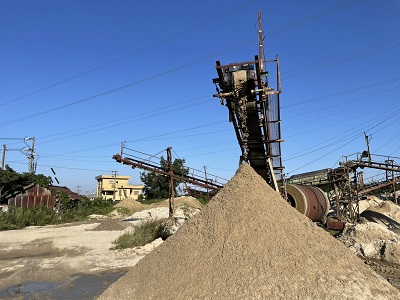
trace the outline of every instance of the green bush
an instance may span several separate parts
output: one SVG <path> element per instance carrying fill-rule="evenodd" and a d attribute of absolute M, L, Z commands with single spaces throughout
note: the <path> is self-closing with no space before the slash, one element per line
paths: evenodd
<path fill-rule="evenodd" d="M 164 231 L 165 222 L 161 220 L 154 221 L 150 221 L 144 222 L 137 226 L 130 232 L 125 233 L 121 235 L 118 239 L 113 242 L 115 246 L 111 248 L 112 250 L 130 248 L 139 246 L 143 246 L 151 242 L 160 237 L 164 239 L 166 238 Z"/>
<path fill-rule="evenodd" d="M 118 207 L 117 210 L 117 212 L 123 215 L 130 215 L 131 213 L 130 209 L 126 207 Z"/>
<path fill-rule="evenodd" d="M 9 207 L 7 212 L 0 213 L 0 230 L 20 229 L 29 226 L 42 226 L 52 224 L 56 224 L 58 220 L 57 213 L 53 210 L 46 207 L 42 205 L 38 205 L 31 208 Z"/>
<path fill-rule="evenodd" d="M 87 199 L 79 202 L 77 209 L 80 214 L 86 217 L 87 216 L 93 214 L 97 214 L 106 215 L 112 212 L 115 208 L 113 207 L 114 203 L 112 200 L 103 200 L 99 198 L 95 198 L 97 199 L 91 200 Z"/>
<path fill-rule="evenodd" d="M 196 199 L 199 201 L 202 206 L 204 206 L 208 204 L 209 203 L 209 199 L 207 199 L 204 197 L 197 197 Z"/>
<path fill-rule="evenodd" d="M 12 207 L 10 205 L 7 212 L 0 213 L 0 230 L 5 230 L 20 229 L 29 226 L 42 226 L 46 225 L 66 223 L 85 220 L 90 214 L 98 214 L 107 215 L 114 210 L 113 202 L 99 199 L 96 199 L 92 201 L 88 199 L 84 199 L 83 201 L 74 201 L 62 197 L 60 200 L 61 206 L 59 211 L 57 212 L 42 205 L 38 205 L 30 208 Z"/>
<path fill-rule="evenodd" d="M 166 199 L 157 198 L 159 199 L 148 199 L 144 198 L 141 200 L 139 200 L 137 201 L 143 204 L 147 204 L 147 205 L 160 202 L 164 201 Z"/>

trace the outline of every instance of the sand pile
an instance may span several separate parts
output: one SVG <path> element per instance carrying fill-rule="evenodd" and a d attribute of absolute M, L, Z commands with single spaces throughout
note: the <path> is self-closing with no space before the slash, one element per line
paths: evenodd
<path fill-rule="evenodd" d="M 371 222 L 368 222 L 364 224 L 351 225 L 345 228 L 340 240 L 358 255 L 368 258 L 376 259 L 392 263 L 400 264 L 400 237 L 388 229 L 383 225 Z"/>
<path fill-rule="evenodd" d="M 396 228 L 400 228 L 400 206 L 388 200 L 382 200 L 374 196 L 367 196 L 370 198 L 367 200 L 363 200 L 359 202 L 359 206 L 360 216 L 368 220 L 368 221 L 377 223 L 385 226 L 392 229 Z"/>
<path fill-rule="evenodd" d="M 130 210 L 131 212 L 135 212 L 140 211 L 146 208 L 146 205 L 144 205 L 137 201 L 131 198 L 127 198 L 129 199 L 125 199 L 115 205 L 115 207 L 120 208 L 126 208 Z"/>
<path fill-rule="evenodd" d="M 371 205 L 368 209 L 369 211 L 373 211 L 381 213 L 396 221 L 396 222 L 400 222 L 400 206 L 390 201 L 383 201 L 377 205 Z"/>
<path fill-rule="evenodd" d="M 132 270 L 106 290 L 98 299 L 253 299 L 400 299 L 400 293 L 386 281 L 367 266 L 351 251 L 324 231 L 316 226 L 306 217 L 299 213 L 282 199 L 278 193 L 272 190 L 258 174 L 248 164 L 242 164 L 237 173 L 232 179 L 201 212 L 187 222 L 172 236 L 141 260 Z"/>
<path fill-rule="evenodd" d="M 119 221 L 112 219 L 107 219 L 103 221 L 99 224 L 99 225 L 92 229 L 92 231 L 120 231 L 126 229 L 129 225 L 122 223 Z"/>
<path fill-rule="evenodd" d="M 122 207 L 127 208 L 132 212 L 136 212 L 144 210 L 151 208 L 160 207 L 169 207 L 169 199 L 166 199 L 162 201 L 150 204 L 143 204 L 135 200 L 128 198 L 130 199 L 125 199 L 114 206 L 117 207 Z M 183 196 L 179 197 L 175 197 L 174 202 L 176 207 L 183 205 L 186 205 L 197 209 L 201 209 L 202 207 L 201 203 L 195 198 L 190 196 Z"/>
<path fill-rule="evenodd" d="M 186 205 L 197 209 L 201 209 L 202 207 L 201 203 L 195 198 L 191 196 L 183 196 L 175 198 L 175 202 L 174 200 L 176 206 Z M 168 200 L 165 201 L 167 205 L 168 204 Z"/>

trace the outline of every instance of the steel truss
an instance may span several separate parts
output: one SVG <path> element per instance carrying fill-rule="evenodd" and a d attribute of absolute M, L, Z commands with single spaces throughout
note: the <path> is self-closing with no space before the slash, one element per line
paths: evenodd
<path fill-rule="evenodd" d="M 170 178 L 170 218 L 174 215 L 175 210 L 174 199 L 174 180 L 178 180 L 204 189 L 202 190 L 198 190 L 188 186 L 185 189 L 193 194 L 202 194 L 207 196 L 208 198 L 215 194 L 217 191 L 223 187 L 227 180 L 217 176 L 210 174 L 201 175 L 199 170 L 189 168 L 191 174 L 182 174 L 173 170 L 172 153 L 172 147 L 168 147 L 166 150 L 168 166 L 167 168 L 150 162 L 149 157 L 155 157 L 151 155 L 130 149 L 147 157 L 145 158 L 130 154 L 125 151 L 128 149 L 124 144 L 121 148 L 121 154 L 117 154 L 112 157 L 116 162 L 136 168 L 142 169 L 142 170 L 156 173 Z"/>

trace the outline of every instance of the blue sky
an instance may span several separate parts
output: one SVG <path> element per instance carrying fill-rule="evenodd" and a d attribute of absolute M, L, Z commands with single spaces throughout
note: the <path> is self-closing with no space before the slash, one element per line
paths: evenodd
<path fill-rule="evenodd" d="M 139 183 L 139 171 L 117 163 L 110 157 L 119 152 L 121 142 L 126 141 L 129 148 L 154 155 L 172 145 L 176 157 L 185 158 L 187 166 L 202 170 L 205 165 L 210 173 L 229 179 L 237 169 L 240 153 L 232 125 L 228 121 L 227 108 L 220 105 L 218 99 L 211 97 L 216 91 L 211 79 L 216 77 L 215 61 L 220 60 L 222 64 L 252 60 L 258 52 L 257 31 L 257 12 L 262 11 L 265 40 L 265 59 L 273 59 L 279 54 L 282 78 L 281 110 L 283 162 L 287 176 L 334 166 L 342 156 L 365 150 L 364 131 L 370 136 L 371 153 L 400 156 L 399 123 L 400 64 L 399 49 L 400 2 L 396 0 L 373 1 L 367 0 L 296 1 L 292 0 L 248 1 L 101 1 L 60 0 L 18 1 L 4 0 L 0 7 L 0 114 L 0 144 L 7 144 L 6 163 L 19 172 L 28 171 L 28 159 L 18 150 L 25 147 L 23 137 L 36 137 L 37 173 L 53 176 L 50 167 L 55 170 L 60 183 L 76 191 L 79 184 L 81 193 L 94 192 L 95 176 L 116 171 L 121 175 L 131 175 L 133 183 Z"/>

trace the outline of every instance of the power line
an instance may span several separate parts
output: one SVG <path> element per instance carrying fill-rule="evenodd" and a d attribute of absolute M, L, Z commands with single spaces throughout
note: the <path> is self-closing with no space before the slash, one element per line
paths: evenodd
<path fill-rule="evenodd" d="M 149 137 L 142 138 L 131 141 L 130 142 L 144 141 L 149 140 L 154 140 L 154 137 L 169 135 L 186 131 L 188 131 L 201 128 L 208 126 L 216 125 L 220 123 L 225 123 L 225 121 L 221 121 L 219 122 L 211 123 L 182 130 L 179 130 L 160 134 Z M 109 145 L 94 147 L 96 148 L 91 148 L 80 151 L 74 151 L 71 153 L 81 152 L 89 150 L 97 149 L 103 147 L 107 147 L 111 145 L 109 144 Z M 219 151 L 215 151 L 217 152 L 204 153 L 196 155 L 191 155 L 193 156 L 197 156 L 215 153 L 221 152 Z M 391 112 L 392 116 L 392 117 L 397 114 L 396 111 L 395 112 Z M 163 137 L 166 139 L 171 139 L 171 137 Z M 203 134 L 209 134 L 209 132 L 205 133 L 200 133 Z M 385 121 L 386 120 L 388 120 L 386 115 Z M 365 126 L 362 124 L 357 127 L 361 126 Z M 376 125 L 376 126 L 382 123 L 381 121 L 380 123 Z M 180 136 L 176 138 L 180 138 L 183 136 Z M 231 149 L 227 151 L 234 150 L 235 149 Z M 193 137 L 193 134 L 189 135 Z M 118 144 L 110 144 L 112 145 L 116 145 Z M 326 148 L 327 146 L 323 147 L 321 148 Z M 292 158 L 291 158 L 287 160 L 294 159 Z M 316 150 L 315 150 L 311 152 L 315 152 Z M 321 150 L 322 149 L 317 149 L 317 150 Z M 63 155 L 65 154 L 61 154 L 59 155 Z M 327 145 L 330 146 L 332 145 Z M 187 156 L 190 157 L 192 156 Z"/>
<path fill-rule="evenodd" d="M 301 117 L 305 115 L 311 114 L 315 114 L 316 112 L 323 111 L 329 109 L 336 108 L 340 106 L 346 106 L 346 111 L 355 107 L 359 108 L 361 106 L 359 105 L 354 106 L 350 108 L 349 108 L 348 104 L 362 100 L 362 103 L 364 107 L 366 103 L 369 103 L 373 101 L 377 101 L 382 99 L 382 98 L 386 99 L 388 95 L 384 96 L 383 94 L 386 92 L 398 89 L 400 89 L 400 85 L 396 87 L 392 88 L 377 92 L 377 93 L 370 94 L 366 96 L 362 96 L 351 100 L 346 99 L 346 101 L 341 103 L 339 103 L 335 102 L 334 105 L 312 110 L 307 109 L 307 111 L 303 113 L 297 113 L 293 115 L 289 116 L 284 116 L 285 120 L 293 118 Z M 381 97 L 370 100 L 367 102 L 365 102 L 365 99 L 377 96 L 378 95 L 382 96 Z M 398 90 L 397 92 L 390 94 L 393 95 L 398 94 Z"/>
<path fill-rule="evenodd" d="M 329 152 L 324 154 L 324 155 L 301 166 L 295 169 L 290 172 L 291 173 L 295 172 L 307 166 L 311 165 L 311 164 L 324 158 L 328 155 L 333 153 L 343 148 L 343 146 L 347 145 L 359 138 L 358 136 L 352 139 L 348 142 L 333 150 Z"/>
<path fill-rule="evenodd" d="M 280 107 L 284 109 L 304 104 L 321 100 L 334 97 L 341 95 L 358 91 L 363 90 L 374 87 L 390 83 L 395 82 L 400 80 L 400 76 L 392 79 L 379 82 L 370 84 L 363 86 L 338 92 L 332 94 L 314 98 L 307 100 L 301 101 L 284 106 Z"/>
<path fill-rule="evenodd" d="M 354 119 L 362 117 L 372 113 L 375 114 L 380 110 L 382 110 L 386 108 L 388 108 L 392 109 L 398 107 L 397 103 L 392 105 L 388 107 L 383 107 L 369 111 L 363 114 L 357 114 L 356 116 L 352 115 L 351 118 L 352 119 L 344 117 L 346 118 L 344 120 L 340 119 L 335 122 L 328 124 L 324 126 L 319 126 L 316 128 L 310 130 L 297 132 L 291 135 L 286 136 L 286 138 L 289 138 L 295 136 L 301 135 L 307 133 L 336 125 L 341 124 L 347 121 L 353 121 Z M 336 113 L 330 114 L 323 117 L 318 118 L 314 119 L 304 122 L 298 123 L 294 125 L 289 126 L 284 129 L 287 129 L 302 126 L 309 123 L 313 123 L 319 120 L 327 118 L 338 114 L 343 115 L 343 112 L 338 112 Z M 386 110 L 384 114 L 388 113 L 393 114 L 393 110 Z M 346 110 L 347 112 L 353 108 L 350 108 Z"/>
<path fill-rule="evenodd" d="M 179 133 L 203 128 L 221 124 L 227 122 L 225 121 L 218 121 L 214 122 L 192 127 L 178 130 L 162 133 L 147 137 L 141 138 L 140 138 L 133 140 L 125 141 L 126 143 L 147 141 L 153 138 Z M 64 153 L 59 154 L 54 156 L 60 156 L 68 154 L 83 152 L 94 150 L 97 150 L 101 148 L 105 148 L 109 147 L 120 146 L 120 142 L 116 143 L 112 143 L 98 146 L 94 146 L 92 147 L 79 150 L 71 151 Z"/>
<path fill-rule="evenodd" d="M 171 109 L 167 109 L 170 107 L 166 107 L 158 109 L 143 113 L 143 116 L 138 118 L 138 115 L 130 116 L 119 120 L 127 120 L 127 121 L 115 123 L 116 119 L 108 122 L 104 122 L 97 124 L 85 127 L 64 132 L 58 133 L 43 137 L 42 138 L 60 135 L 71 132 L 74 132 L 75 134 L 56 139 L 41 142 L 41 144 L 54 142 L 59 140 L 83 135 L 124 125 L 129 123 L 136 122 L 150 118 L 174 112 L 192 107 L 196 105 L 199 105 L 207 102 L 209 100 L 204 100 L 193 102 L 193 101 L 208 97 L 207 95 L 191 100 L 175 104 Z M 75 133 L 85 129 L 93 128 L 107 124 L 111 123 L 113 125 L 105 126 L 85 132 Z M 369 96 L 358 98 L 352 101 L 347 101 L 347 103 L 366 98 L 375 95 L 369 95 Z M 136 118 L 133 121 L 128 119 L 134 117 Z M 289 128 L 300 125 L 293 125 L 286 128 Z M 181 105 L 188 102 L 188 105 Z M 289 117 L 285 117 L 285 119 L 291 118 L 290 115 Z M 307 123 L 315 121 L 316 120 L 311 120 Z M 157 113 L 149 114 L 152 112 L 156 112 Z M 169 110 L 162 111 L 166 109 Z M 311 113 L 310 111 L 306 113 Z M 400 87 L 396 87 L 396 89 Z M 325 118 L 326 116 L 322 117 Z M 304 124 L 304 122 L 301 123 Z"/>
<path fill-rule="evenodd" d="M 84 98 L 50 109 L 30 115 L 2 123 L 0 127 L 11 125 L 32 118 L 50 113 L 69 107 L 101 97 L 136 85 L 165 75 L 182 69 L 192 65 L 208 59 L 222 54 L 244 46 L 252 42 L 256 41 L 256 39 L 252 38 L 247 40 L 213 54 L 209 55 L 175 67 L 148 77 L 108 90 L 94 95 L 89 97 Z M 270 33 L 272 35 L 295 27 L 299 25 L 335 11 L 348 6 L 362 0 L 352 0 L 344 3 L 318 13 L 285 26 L 280 29 Z"/>
<path fill-rule="evenodd" d="M 59 155 L 50 154 L 42 153 L 41 156 L 43 158 L 53 158 L 63 160 L 78 161 L 97 162 L 108 162 L 110 161 L 90 160 L 80 160 L 75 158 L 92 158 L 94 157 L 90 155 L 82 156 L 67 156 L 72 158 L 64 158 L 58 157 Z M 188 151 L 191 150 L 195 150 L 213 147 L 216 146 L 230 143 L 234 142 L 238 142 L 235 140 L 231 140 L 233 141 L 230 141 L 218 143 L 207 145 L 203 145 L 191 148 L 187 148 L 178 150 L 180 152 Z M 202 133 L 205 135 L 209 135 L 208 131 L 207 133 Z M 104 157 L 102 156 L 97 156 L 100 157 Z M 178 137 L 176 138 L 180 138 L 182 137 Z M 138 150 L 133 150 L 136 151 Z"/>
<path fill-rule="evenodd" d="M 145 138 L 145 140 L 150 138 L 157 137 L 178 133 L 195 130 L 195 129 L 199 129 L 212 126 L 221 124 L 226 123 L 225 119 L 224 121 L 218 121 L 201 125 L 191 127 L 183 129 L 172 131 L 165 133 L 157 134 L 149 137 L 149 138 Z M 132 140 L 124 141 L 128 143 L 130 142 L 134 142 L 143 140 L 143 138 L 139 139 Z"/>
<path fill-rule="evenodd" d="M 41 163 L 40 167 L 55 167 L 59 169 L 69 169 L 74 170 L 87 171 L 104 172 L 111 172 L 110 170 L 98 169 L 90 169 L 80 168 L 66 167 L 51 165 L 42 165 Z M 10 162 L 18 164 L 25 164 L 25 163 L 14 161 L 10 161 Z"/>
<path fill-rule="evenodd" d="M 138 141 L 145 142 L 159 141 L 164 140 L 180 139 L 188 137 L 201 136 L 207 135 L 224 132 L 232 132 L 232 129 L 224 129 L 226 130 L 222 130 L 210 131 L 201 133 L 186 135 L 182 135 L 170 137 L 156 138 L 144 138 L 140 140 L 136 140 L 138 143 Z"/>
<path fill-rule="evenodd" d="M 268 37 L 294 28 L 299 27 L 298 26 L 314 20 L 327 15 L 338 10 L 343 9 L 363 0 L 350 0 L 327 9 L 318 12 L 314 14 L 304 18 L 300 19 L 288 24 L 271 31 L 265 36 L 269 36 Z"/>
<path fill-rule="evenodd" d="M 298 152 L 296 156 L 290 156 L 285 158 L 286 161 L 291 160 L 310 154 L 328 147 L 333 146 L 343 141 L 345 141 L 359 135 L 362 132 L 357 132 L 353 134 L 353 133 L 346 137 L 341 137 L 344 133 L 340 134 L 336 135 L 340 140 L 324 146 L 317 149 L 312 150 L 315 146 L 322 145 L 327 142 L 332 141 L 332 137 L 327 140 L 318 144 Z M 372 131 L 371 130 L 387 121 L 397 115 L 400 110 L 399 108 L 396 112 L 391 112 L 391 116 L 383 118 L 383 122 L 381 119 L 378 121 L 374 122 L 374 123 L 370 125 L 373 126 L 366 130 L 368 131 Z M 365 125 L 366 124 L 361 124 L 354 128 L 361 127 L 364 127 Z M 355 128 L 349 129 L 343 133 L 350 132 Z M 310 150 L 309 152 L 301 154 L 298 154 L 308 150 Z M 365 123 L 368 123 L 372 120 L 369 120 L 369 121 Z"/>
<path fill-rule="evenodd" d="M 41 158 L 50 158 L 59 160 L 72 161 L 79 162 L 96 163 L 106 163 L 111 161 L 109 160 L 90 160 L 84 159 L 68 158 L 58 157 L 57 155 L 53 156 L 49 155 L 43 155 L 42 153 Z"/>
<path fill-rule="evenodd" d="M 374 151 L 378 151 L 383 148 L 394 140 L 399 136 L 400 136 L 400 133 L 394 136 L 394 137 L 387 142 L 377 149 Z M 399 120 L 394 120 L 397 121 Z"/>
<path fill-rule="evenodd" d="M 158 78 L 185 68 L 211 58 L 244 46 L 256 40 L 252 38 L 244 42 L 239 43 L 231 47 L 213 54 L 197 59 L 191 61 L 180 65 L 159 73 L 138 80 L 97 94 L 68 103 L 60 106 L 49 109 L 33 114 L 12 120 L 4 122 L 0 125 L 0 127 L 4 127 L 23 121 L 60 110 L 66 108 L 79 104 L 101 97 L 114 93 L 151 80 Z"/>
<path fill-rule="evenodd" d="M 41 143 L 49 143 L 60 140 L 65 140 L 63 139 L 79 136 L 96 132 L 108 129 L 113 128 L 132 123 L 141 121 L 175 112 L 203 104 L 209 101 L 209 99 L 205 100 L 194 102 L 178 107 L 169 109 L 167 107 L 159 109 L 153 111 L 161 111 L 157 113 L 145 112 L 141 118 L 140 114 L 120 119 L 121 120 L 125 120 L 127 121 L 117 122 L 116 120 L 100 123 L 93 125 L 61 133 L 56 133 L 46 137 L 56 136 L 71 132 L 75 132 L 76 133 L 73 134 L 50 140 Z M 105 124 L 112 124 L 110 125 L 101 127 L 96 129 L 88 130 L 83 132 L 77 133 L 76 132 L 87 129 L 104 125 Z M 171 107 L 178 106 L 181 104 L 176 104 Z M 130 120 L 132 118 L 136 119 Z M 200 99 L 205 97 L 201 97 Z"/>
<path fill-rule="evenodd" d="M 80 73 L 45 87 L 39 89 L 30 93 L 24 95 L 5 102 L 0 104 L 0 107 L 23 99 L 47 90 L 65 83 L 84 76 L 89 74 L 121 61 L 123 61 L 135 55 L 144 51 L 155 47 L 174 38 L 182 35 L 188 32 L 192 32 L 194 28 L 195 29 L 209 22 L 217 19 L 224 15 L 227 15 L 233 12 L 237 11 L 250 4 L 255 2 L 252 0 L 250 1 L 246 1 L 238 6 L 227 10 L 220 14 L 218 14 L 218 18 L 213 16 L 206 19 L 197 24 L 188 27 L 184 27 L 184 30 L 178 32 L 158 41 L 156 41 L 138 49 L 130 52 L 122 56 Z"/>
<path fill-rule="evenodd" d="M 192 102 L 209 96 L 203 96 L 195 99 L 173 105 L 172 109 L 167 109 L 170 107 L 166 107 L 143 113 L 143 116 L 138 118 L 138 115 L 130 116 L 119 120 L 127 120 L 127 121 L 115 123 L 115 120 L 104 122 L 89 126 L 60 133 L 53 134 L 45 137 L 56 136 L 71 132 L 74 132 L 74 134 L 60 138 L 41 142 L 41 144 L 45 143 L 49 143 L 63 139 L 79 136 L 120 126 L 135 122 L 170 113 L 189 108 L 200 104 L 207 103 L 208 99 L 207 100 L 203 100 L 196 102 Z M 100 128 L 94 129 L 88 131 L 77 133 L 76 132 L 86 129 L 93 128 L 107 124 L 111 124 L 109 123 L 113 124 L 108 126 L 104 126 Z M 358 98 L 354 101 L 376 95 L 375 94 L 364 97 Z M 289 128 L 300 125 L 294 125 L 286 128 Z M 186 106 L 181 104 L 189 102 Z M 133 120 L 128 120 L 131 118 L 136 118 Z M 285 119 L 292 118 L 290 117 L 285 117 Z M 154 111 L 156 113 L 149 114 Z M 349 101 L 346 103 L 353 102 L 353 101 Z M 307 123 L 312 122 L 311 120 Z M 311 113 L 310 111 L 306 113 Z M 45 138 L 44 136 L 40 138 Z M 325 118 L 326 116 L 322 117 Z M 304 122 L 301 123 L 304 124 Z"/>
<path fill-rule="evenodd" d="M 222 150 L 210 152 L 197 154 L 190 155 L 186 155 L 185 158 L 190 157 L 194 157 L 208 155 L 212 154 L 228 152 L 232 151 L 236 151 L 240 150 L 240 149 L 236 147 L 237 148 L 233 148 Z"/>
<path fill-rule="evenodd" d="M 138 114 L 136 113 L 132 115 L 125 117 L 103 122 L 92 125 L 70 130 L 45 136 L 40 137 L 41 139 L 69 133 L 83 130 L 100 126 L 107 124 L 113 124 L 118 121 L 127 120 L 134 118 L 136 119 L 132 121 L 148 119 L 157 116 L 180 110 L 205 103 L 209 101 L 210 95 L 207 94 L 196 98 L 180 102 L 175 104 L 153 109 Z M 201 100 L 206 98 L 206 100 Z"/>
<path fill-rule="evenodd" d="M 399 149 L 400 151 L 400 147 L 399 147 L 391 153 L 390 156 L 397 152 Z"/>
<path fill-rule="evenodd" d="M 346 57 L 341 57 L 334 59 L 330 59 L 326 62 L 324 62 L 306 67 L 301 70 L 297 71 L 293 71 L 286 73 L 282 73 L 282 79 L 286 80 L 313 72 L 322 69 L 327 68 L 351 61 L 359 58 L 378 53 L 383 51 L 392 49 L 400 46 L 400 41 L 396 40 L 395 42 L 384 46 L 380 45 L 378 48 L 374 48 L 357 53 L 351 54 Z"/>
<path fill-rule="evenodd" d="M 237 144 L 237 140 L 232 140 L 230 141 L 217 143 L 209 145 L 203 145 L 200 147 L 195 147 L 183 149 L 180 149 L 177 151 L 182 152 L 193 150 L 196 150 L 200 148 L 207 148 L 220 145 L 236 142 Z"/>

